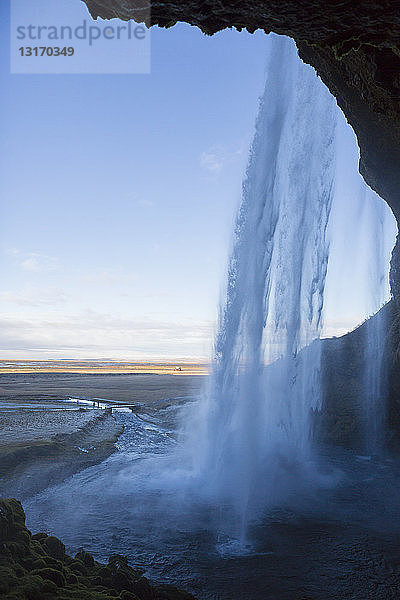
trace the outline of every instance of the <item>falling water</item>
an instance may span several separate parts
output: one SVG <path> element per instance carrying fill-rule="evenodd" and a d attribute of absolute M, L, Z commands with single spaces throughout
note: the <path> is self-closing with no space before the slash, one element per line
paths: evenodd
<path fill-rule="evenodd" d="M 221 311 L 212 380 L 196 443 L 196 460 L 198 472 L 204 475 L 210 495 L 235 508 L 244 526 L 257 511 L 278 501 L 309 469 L 311 454 L 311 413 L 321 404 L 320 367 L 320 344 L 312 341 L 319 338 L 329 247 L 326 234 L 332 200 L 335 168 L 335 138 L 336 108 L 333 98 L 318 79 L 313 69 L 299 61 L 295 45 L 287 38 L 274 37 L 272 41 L 267 83 L 261 104 L 243 190 L 243 197 L 236 224 L 234 246 L 230 262 L 225 306 Z"/>
<path fill-rule="evenodd" d="M 364 380 L 362 404 L 364 414 L 360 416 L 364 424 L 363 430 L 364 436 L 363 444 L 365 452 L 369 454 L 379 454 L 383 451 L 384 439 L 384 429 L 386 413 L 387 385 L 387 375 L 384 361 L 385 345 L 386 316 L 384 311 L 380 311 L 365 323 L 364 370 Z"/>
<path fill-rule="evenodd" d="M 386 203 L 368 187 L 358 172 L 359 153 L 354 133 L 348 125 L 342 113 L 338 110 L 336 134 L 336 162 L 335 191 L 329 223 L 330 252 L 324 303 L 324 336 L 337 335 L 353 329 L 366 319 L 356 334 L 356 346 L 357 354 L 354 358 L 353 371 L 347 382 L 357 394 L 356 402 L 360 436 L 360 451 L 369 454 L 379 454 L 383 449 L 388 377 L 385 361 L 388 309 L 379 310 L 391 299 L 388 267 L 397 229 L 394 217 Z"/>
<path fill-rule="evenodd" d="M 372 300 L 368 309 L 368 316 L 373 315 L 364 325 L 364 341 L 363 388 L 362 409 L 361 419 L 364 425 L 363 429 L 364 437 L 363 443 L 364 449 L 368 454 L 380 454 L 384 446 L 384 431 L 386 412 L 387 389 L 388 383 L 387 372 L 384 358 L 385 352 L 387 321 L 386 310 L 381 310 L 374 315 L 372 314 L 388 300 L 385 291 L 388 286 L 385 270 L 385 232 L 387 228 L 386 222 L 388 215 L 385 205 L 371 190 L 364 190 L 364 210 L 370 217 L 364 226 L 371 242 L 371 255 L 368 261 L 368 278 L 370 286 L 370 292 L 369 296 Z M 369 205 L 373 206 L 373 210 L 367 210 Z"/>
<path fill-rule="evenodd" d="M 334 100 L 313 69 L 299 60 L 294 43 L 288 38 L 271 36 L 267 83 L 260 107 L 237 219 L 227 281 L 226 299 L 221 308 L 212 374 L 208 390 L 192 421 L 191 452 L 195 485 L 220 511 L 232 533 L 245 540 L 249 524 L 266 510 L 284 503 L 322 481 L 313 444 L 313 415 L 322 406 L 321 371 L 321 336 L 325 327 L 327 274 L 342 272 L 348 258 L 336 246 L 332 255 L 330 241 L 349 219 L 351 206 L 365 213 L 373 224 L 386 208 L 381 199 L 368 188 L 357 171 L 357 144 Z M 365 252 L 376 259 L 372 298 L 373 312 L 389 297 L 387 270 L 388 251 L 371 247 L 372 228 L 361 227 L 359 279 L 351 289 L 352 272 L 342 294 L 346 300 L 359 291 L 357 285 L 366 289 L 371 278 Z M 370 349 L 365 355 L 367 389 L 363 399 L 371 444 L 379 429 L 377 406 L 380 392 L 382 323 L 375 321 L 368 330 Z M 338 293 L 330 291 L 330 304 L 336 304 Z M 375 230 L 375 240 L 384 234 Z M 391 216 L 386 209 L 386 222 Z"/>

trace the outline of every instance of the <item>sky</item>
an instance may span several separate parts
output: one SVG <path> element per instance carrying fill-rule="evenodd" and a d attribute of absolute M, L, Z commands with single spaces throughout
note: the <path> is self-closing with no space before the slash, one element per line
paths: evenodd
<path fill-rule="evenodd" d="M 1 60 L 0 209 L 0 359 L 107 358 L 134 360 L 189 359 L 206 360 L 210 355 L 231 241 L 231 237 L 256 116 L 266 74 L 267 36 L 261 31 L 252 34 L 228 30 L 207 38 L 197 29 L 181 23 L 168 30 L 151 28 L 151 68 L 148 74 L 10 74 L 10 13 L 6 2 L 1 3 Z M 353 301 L 331 302 L 327 334 L 344 333 L 374 308 L 360 301 L 360 283 L 354 285 Z M 354 263 L 347 259 L 348 270 L 332 266 L 331 298 L 337 297 L 335 280 L 344 289 L 361 255 L 354 252 Z M 70 9 L 87 12 L 80 0 L 64 0 Z M 394 226 L 387 211 L 383 217 L 393 239 Z M 40 11 L 42 0 L 33 4 Z M 356 148 L 352 161 L 357 164 Z"/>

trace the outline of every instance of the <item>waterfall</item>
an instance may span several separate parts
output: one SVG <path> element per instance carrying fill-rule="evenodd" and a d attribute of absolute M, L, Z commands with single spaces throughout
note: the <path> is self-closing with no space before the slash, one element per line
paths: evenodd
<path fill-rule="evenodd" d="M 340 296 L 350 307 L 350 311 L 359 310 L 359 288 L 366 291 L 370 277 L 367 260 L 361 254 L 367 250 L 374 255 L 368 236 L 371 232 L 358 227 L 356 211 L 352 218 L 351 207 L 360 212 L 369 200 L 366 214 L 373 224 L 377 211 L 387 209 L 382 200 L 367 187 L 357 170 L 358 152 L 354 134 L 349 128 L 333 97 L 312 68 L 299 60 L 294 41 L 274 34 L 270 38 L 268 76 L 258 115 L 235 228 L 224 301 L 221 305 L 212 372 L 207 390 L 190 423 L 189 444 L 184 453 L 191 458 L 191 480 L 201 496 L 217 507 L 232 531 L 243 539 L 250 523 L 266 510 L 282 504 L 323 480 L 316 459 L 312 434 L 313 414 L 320 409 L 322 400 L 321 369 L 321 344 L 327 313 L 331 323 L 336 322 L 325 305 L 335 308 Z M 380 339 L 374 339 L 368 366 L 374 365 L 366 380 L 368 390 L 363 399 L 369 427 L 378 414 L 374 409 L 379 393 L 380 370 L 375 358 L 381 347 Z M 384 276 L 390 250 L 379 249 L 380 265 L 376 261 L 375 296 L 371 294 L 375 311 L 389 297 L 388 278 Z M 359 229 L 363 240 L 359 251 L 355 240 L 352 250 L 362 262 L 356 278 L 344 248 Z M 331 283 L 327 301 L 327 273 L 337 282 L 348 268 L 347 284 L 338 293 Z M 370 331 L 370 336 L 381 337 L 382 327 Z M 385 221 L 389 222 L 390 214 L 386 211 Z M 348 239 L 340 239 L 340 230 Z"/>
<path fill-rule="evenodd" d="M 386 414 L 387 384 L 387 375 L 384 362 L 386 322 L 384 311 L 380 311 L 365 323 L 364 370 L 364 384 L 362 404 L 363 412 L 361 419 L 364 425 L 363 430 L 364 435 L 363 448 L 369 454 L 379 454 L 383 451 L 384 439 L 384 429 Z"/>
<path fill-rule="evenodd" d="M 204 486 L 212 497 L 235 508 L 243 524 L 261 508 L 276 502 L 308 466 L 311 456 L 311 413 L 321 404 L 320 367 L 320 346 L 318 342 L 322 326 L 322 310 L 329 249 L 326 233 L 332 201 L 335 169 L 335 138 L 336 108 L 334 99 L 318 79 L 313 69 L 300 61 L 294 43 L 287 38 L 274 36 L 271 42 L 267 83 L 260 107 L 235 230 L 233 250 L 230 262 L 225 303 L 221 310 L 211 382 L 196 429 L 196 469 L 205 478 Z"/>
<path fill-rule="evenodd" d="M 385 234 L 387 230 L 387 220 L 388 212 L 383 202 L 372 191 L 367 189 L 363 193 L 364 211 L 370 217 L 363 227 L 370 240 L 370 254 L 366 257 L 368 268 L 369 296 L 371 300 L 368 309 L 368 315 L 374 315 L 364 323 L 364 331 L 363 396 L 361 405 L 362 409 L 360 417 L 363 424 L 363 449 L 369 454 L 378 455 L 384 450 L 384 431 L 386 416 L 386 406 L 388 387 L 388 375 L 385 360 L 385 352 L 387 321 L 386 312 L 381 310 L 374 314 L 387 300 L 387 291 L 388 284 L 384 275 L 387 262 L 387 252 L 385 252 Z"/>

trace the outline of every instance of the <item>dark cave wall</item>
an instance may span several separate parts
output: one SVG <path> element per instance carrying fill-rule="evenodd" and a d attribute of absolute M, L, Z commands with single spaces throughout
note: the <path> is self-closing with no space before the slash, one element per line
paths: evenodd
<path fill-rule="evenodd" d="M 391 49 L 376 48 L 367 45 L 351 51 L 339 60 L 335 58 L 334 50 L 327 47 L 313 47 L 303 42 L 298 42 L 299 54 L 304 61 L 313 65 L 322 79 L 327 84 L 357 135 L 360 148 L 360 172 L 366 181 L 391 207 L 397 219 L 400 217 L 400 57 Z"/>
<path fill-rule="evenodd" d="M 384 416 L 384 434 L 383 445 L 387 448 L 398 451 L 400 444 L 400 380 L 399 315 L 397 304 L 392 300 L 370 319 L 366 321 L 353 331 L 341 337 L 322 340 L 322 360 L 323 402 L 322 411 L 316 415 L 316 436 L 319 441 L 356 448 L 360 451 L 365 451 L 365 412 L 363 408 L 366 382 L 365 375 L 368 368 L 368 349 L 367 345 L 370 341 L 367 329 L 372 323 L 372 319 L 381 319 L 386 326 L 383 344 L 383 367 L 381 375 L 381 403 L 385 405 Z"/>

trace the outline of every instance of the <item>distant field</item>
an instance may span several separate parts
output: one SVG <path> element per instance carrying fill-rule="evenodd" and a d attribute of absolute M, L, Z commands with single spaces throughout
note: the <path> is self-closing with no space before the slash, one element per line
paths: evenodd
<path fill-rule="evenodd" d="M 207 375 L 209 366 L 205 363 L 173 362 L 175 363 L 147 362 L 134 362 L 70 360 L 55 360 L 41 361 L 19 360 L 0 360 L 0 374 L 35 373 L 55 373 L 98 374 L 127 374 L 182 375 Z"/>

